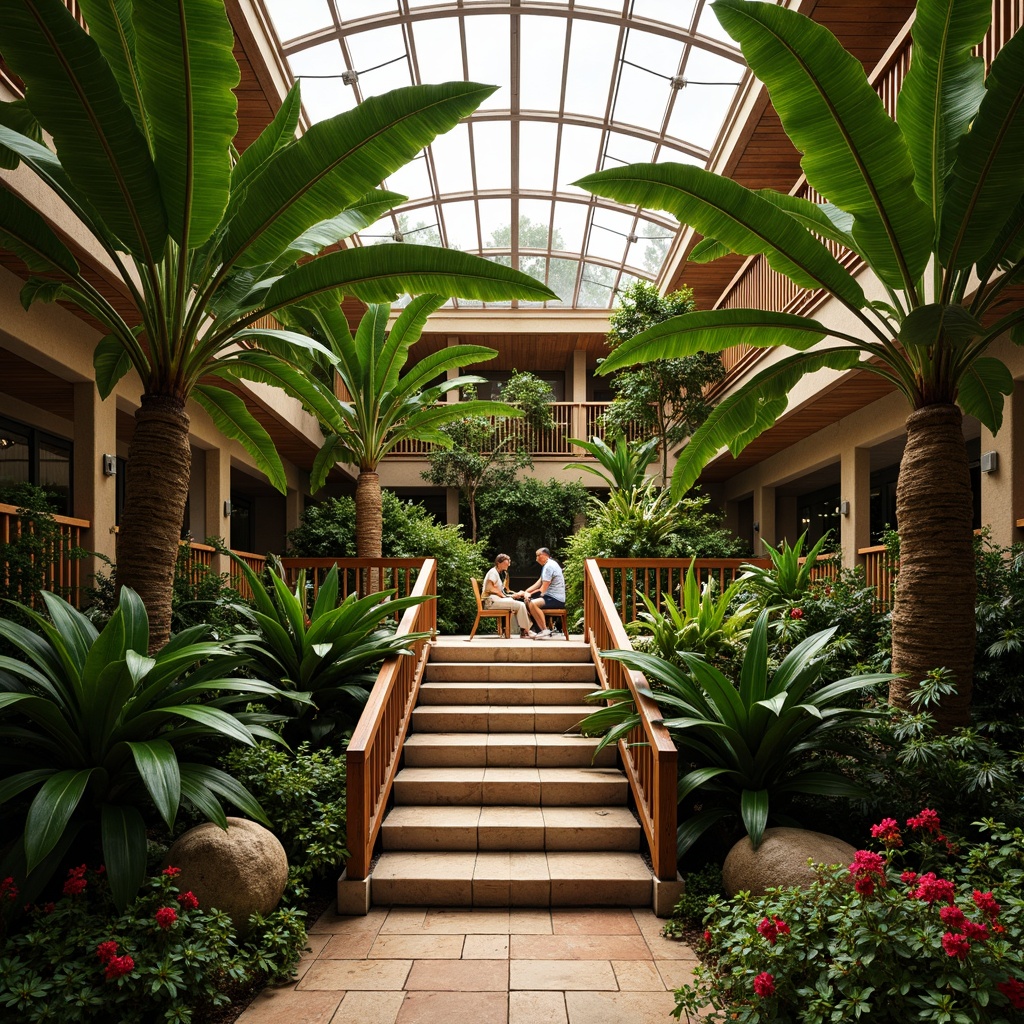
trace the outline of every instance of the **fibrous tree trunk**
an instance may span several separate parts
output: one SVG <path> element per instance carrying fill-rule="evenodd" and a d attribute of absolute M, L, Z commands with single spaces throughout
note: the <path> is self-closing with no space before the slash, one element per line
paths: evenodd
<path fill-rule="evenodd" d="M 149 651 L 154 652 L 166 643 L 170 634 L 174 574 L 190 477 L 191 455 L 189 440 L 189 421 L 183 401 L 174 396 L 145 394 L 136 416 L 136 427 L 129 449 L 124 505 L 118 539 L 116 575 L 118 586 L 128 586 L 139 594 L 147 609 L 150 627 Z"/>
<path fill-rule="evenodd" d="M 907 421 L 908 437 L 898 479 L 896 511 L 900 538 L 900 558 L 896 597 L 892 619 L 892 671 L 906 676 L 890 684 L 890 701 L 900 707 L 910 709 L 910 695 L 931 669 L 945 667 L 954 674 L 957 694 L 943 698 L 940 706 L 929 709 L 944 732 L 969 722 L 976 632 L 975 610 L 976 582 L 973 542 L 973 501 L 960 411 L 954 404 L 938 404 L 914 410 Z"/>
<path fill-rule="evenodd" d="M 380 558 L 382 554 L 382 502 L 379 475 L 374 471 L 361 470 L 357 479 L 355 500 L 356 510 L 356 538 L 357 558 Z"/>

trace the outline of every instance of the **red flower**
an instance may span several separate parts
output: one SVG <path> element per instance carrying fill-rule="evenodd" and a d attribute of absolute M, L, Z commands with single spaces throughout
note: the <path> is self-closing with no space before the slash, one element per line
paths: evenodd
<path fill-rule="evenodd" d="M 755 994 L 761 997 L 768 997 L 775 994 L 775 980 L 773 975 L 767 972 L 762 972 L 753 979 L 753 987 Z"/>
<path fill-rule="evenodd" d="M 703 939 L 706 944 L 710 945 L 712 941 L 712 935 L 711 931 L 706 929 L 703 934 Z"/>
<path fill-rule="evenodd" d="M 937 878 L 934 873 L 930 872 L 920 877 L 918 887 L 910 893 L 911 897 L 923 900 L 930 903 L 940 902 L 950 904 L 954 903 L 955 888 L 951 881 Z"/>
<path fill-rule="evenodd" d="M 952 929 L 963 931 L 966 922 L 966 918 L 962 910 L 954 906 L 944 906 L 940 912 L 940 918 L 943 923 Z"/>
<path fill-rule="evenodd" d="M 53 913 L 56 908 L 55 903 L 49 902 L 44 904 L 42 908 L 43 913 L 47 915 Z"/>
<path fill-rule="evenodd" d="M 792 608 L 790 611 L 790 618 L 798 620 L 803 618 L 804 612 L 802 608 Z"/>
<path fill-rule="evenodd" d="M 118 943 L 112 940 L 108 940 L 99 944 L 96 949 L 96 954 L 102 964 L 107 964 L 116 956 Z"/>
<path fill-rule="evenodd" d="M 965 921 L 962 929 L 966 937 L 973 941 L 987 941 L 989 937 L 988 928 L 987 924 L 969 921 Z"/>
<path fill-rule="evenodd" d="M 81 894 L 85 891 L 87 884 L 84 878 L 78 877 L 70 877 L 65 883 L 63 889 L 64 895 L 71 896 L 76 896 Z"/>
<path fill-rule="evenodd" d="M 940 829 L 940 820 L 936 810 L 926 808 L 921 810 L 917 816 L 909 818 L 907 821 L 908 826 L 915 830 L 921 830 L 939 835 Z"/>
<path fill-rule="evenodd" d="M 974 890 L 972 894 L 973 901 L 978 908 L 989 917 L 994 919 L 999 913 L 1001 909 L 1001 905 L 995 900 L 991 891 L 983 893 L 978 890 Z"/>
<path fill-rule="evenodd" d="M 773 918 L 764 917 L 758 925 L 756 930 L 773 946 L 776 942 L 778 935 L 786 935 L 790 934 L 790 928 L 783 920 L 776 916 Z"/>
<path fill-rule="evenodd" d="M 19 891 L 12 877 L 9 876 L 0 881 L 0 900 L 4 900 L 12 902 L 18 898 Z"/>
<path fill-rule="evenodd" d="M 869 875 L 862 875 L 857 877 L 854 883 L 855 890 L 862 895 L 869 896 L 873 894 L 875 890 L 875 883 Z"/>
<path fill-rule="evenodd" d="M 887 846 L 903 846 L 898 824 L 894 818 L 885 818 L 879 823 L 871 827 L 871 834 L 873 838 L 879 839 Z"/>
<path fill-rule="evenodd" d="M 160 928 L 167 930 L 177 921 L 177 911 L 172 907 L 161 907 L 155 913 L 155 919 Z"/>
<path fill-rule="evenodd" d="M 180 874 L 181 870 L 179 867 L 171 866 L 167 866 L 163 871 L 163 875 L 172 877 Z"/>
<path fill-rule="evenodd" d="M 199 902 L 191 890 L 181 894 L 177 898 L 178 902 L 186 909 L 194 910 L 198 908 Z"/>
<path fill-rule="evenodd" d="M 872 851 L 861 850 L 856 852 L 853 863 L 849 867 L 849 871 L 854 880 L 854 887 L 857 892 L 868 897 L 874 893 L 876 883 L 882 886 L 886 885 L 885 860 L 881 855 Z"/>
<path fill-rule="evenodd" d="M 918 877 L 917 873 L 911 870 L 906 870 L 901 875 L 901 881 L 907 884 L 911 884 L 916 881 Z"/>
<path fill-rule="evenodd" d="M 113 956 L 107 963 L 104 977 L 108 980 L 115 980 L 123 976 L 130 974 L 135 968 L 135 964 L 133 958 L 126 954 L 122 956 Z"/>
<path fill-rule="evenodd" d="M 1024 1009 L 1024 983 L 1017 979 L 1011 977 L 1004 982 L 997 983 L 997 989 L 1004 995 L 1005 995 L 1014 1009 L 1020 1010 Z"/>
<path fill-rule="evenodd" d="M 966 935 L 948 932 L 942 936 L 942 946 L 949 957 L 954 957 L 960 960 L 965 960 L 969 952 L 969 941 Z"/>

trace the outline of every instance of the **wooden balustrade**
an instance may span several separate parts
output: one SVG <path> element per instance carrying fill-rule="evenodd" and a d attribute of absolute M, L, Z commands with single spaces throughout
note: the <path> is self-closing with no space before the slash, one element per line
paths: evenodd
<path fill-rule="evenodd" d="M 603 652 L 611 650 L 630 650 L 631 646 L 597 560 L 589 559 L 585 562 L 584 593 L 585 634 L 590 646 L 602 689 L 629 689 L 640 717 L 640 724 L 618 742 L 618 748 L 650 849 L 653 871 L 658 879 L 675 881 L 677 871 L 676 840 L 678 751 L 670 734 L 660 722 L 662 715 L 656 703 L 639 692 L 648 683 L 643 675 L 626 667 L 621 662 L 603 657 Z"/>
<path fill-rule="evenodd" d="M 884 544 L 858 549 L 858 555 L 862 557 L 866 583 L 875 588 L 875 611 L 884 611 L 892 608 L 894 597 L 894 586 L 895 568 Z"/>
<path fill-rule="evenodd" d="M 421 558 L 373 558 L 285 557 L 280 560 L 284 568 L 287 581 L 294 586 L 300 571 L 306 570 L 307 586 L 311 588 L 311 601 L 315 602 L 322 582 L 333 567 L 337 565 L 339 572 L 339 601 L 354 593 L 361 597 L 384 590 L 395 590 L 398 598 L 408 596 L 414 592 L 422 572 L 428 563 Z"/>
<path fill-rule="evenodd" d="M 366 878 L 372 860 L 374 847 L 386 809 L 391 786 L 399 767 L 402 748 L 429 653 L 430 641 L 421 635 L 409 642 L 413 655 L 393 655 L 387 659 L 381 669 L 347 749 L 347 792 L 346 825 L 350 858 L 345 866 L 349 881 Z M 398 625 L 398 635 L 432 634 L 436 631 L 436 600 L 428 600 L 406 610 Z M 436 560 L 428 559 L 419 563 L 413 595 L 436 597 Z"/>
<path fill-rule="evenodd" d="M 41 549 L 29 555 L 32 566 L 40 565 L 42 573 L 42 589 L 56 592 L 77 607 L 81 604 L 82 591 L 80 551 L 83 532 L 91 528 L 91 521 L 53 514 L 52 519 L 56 528 L 52 539 L 41 539 Z M 3 550 L 23 537 L 25 532 L 34 533 L 32 514 L 21 515 L 16 505 L 0 504 L 0 546 Z M 10 592 L 12 585 L 9 562 L 5 556 L 0 561 L 4 588 L 13 599 L 35 605 L 37 598 L 35 593 Z"/>

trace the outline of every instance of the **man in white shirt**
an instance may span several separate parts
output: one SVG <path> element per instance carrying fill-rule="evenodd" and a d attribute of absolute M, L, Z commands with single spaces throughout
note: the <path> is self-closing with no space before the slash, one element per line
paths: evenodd
<path fill-rule="evenodd" d="M 542 547 L 536 551 L 536 558 L 541 567 L 541 577 L 532 585 L 512 597 L 519 597 L 528 602 L 529 611 L 540 628 L 533 636 L 537 639 L 547 639 L 552 635 L 551 630 L 546 627 L 544 609 L 564 609 L 566 596 L 564 578 L 561 567 L 551 556 L 549 549 Z"/>
<path fill-rule="evenodd" d="M 511 562 L 510 557 L 506 554 L 498 554 L 493 567 L 485 574 L 483 584 L 483 603 L 485 608 L 508 609 L 514 611 L 520 630 L 520 638 L 529 638 L 530 616 L 523 600 L 517 600 L 507 595 L 503 577 L 507 572 Z"/>

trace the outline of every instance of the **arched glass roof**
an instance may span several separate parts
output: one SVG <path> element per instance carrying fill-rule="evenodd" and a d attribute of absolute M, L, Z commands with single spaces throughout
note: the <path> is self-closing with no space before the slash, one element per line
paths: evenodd
<path fill-rule="evenodd" d="M 511 265 L 547 283 L 562 299 L 548 307 L 610 308 L 618 291 L 635 279 L 656 279 L 679 226 L 666 214 L 625 207 L 592 196 L 568 183 L 595 170 L 624 163 L 671 161 L 706 165 L 746 71 L 737 47 L 723 32 L 706 0 L 597 0 L 558 2 L 470 0 L 439 4 L 413 0 L 263 0 L 290 74 L 301 79 L 305 111 L 311 123 L 352 108 L 365 97 L 412 84 L 462 79 L 501 86 L 473 115 L 382 184 L 409 199 L 354 239 L 357 245 L 392 244 L 405 240 L 456 248 Z M 481 304 L 453 300 L 462 309 Z"/>

